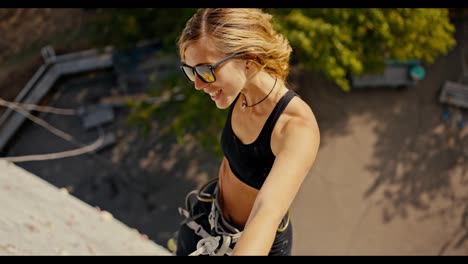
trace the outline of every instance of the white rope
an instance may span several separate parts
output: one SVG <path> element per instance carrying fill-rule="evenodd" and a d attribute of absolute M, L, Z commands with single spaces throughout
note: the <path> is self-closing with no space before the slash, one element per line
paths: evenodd
<path fill-rule="evenodd" d="M 12 162 L 38 161 L 57 159 L 79 155 L 94 151 L 100 147 L 103 144 L 104 140 L 101 135 L 95 142 L 86 146 L 72 150 L 60 152 L 45 154 L 30 155 L 11 157 L 0 157 L 0 160 L 6 160 Z"/>
<path fill-rule="evenodd" d="M 5 106 L 21 114 L 30 120 L 44 128 L 55 135 L 74 144 L 76 144 L 73 136 L 51 125 L 42 119 L 37 117 L 26 111 L 27 110 L 34 110 L 42 112 L 46 112 L 65 115 L 76 115 L 76 111 L 72 109 L 65 109 L 27 104 L 11 103 L 0 98 L 0 105 Z M 94 143 L 72 150 L 60 152 L 45 154 L 30 155 L 11 157 L 0 157 L 0 160 L 4 160 L 12 162 L 39 161 L 57 159 L 80 155 L 94 151 L 103 145 L 104 139 L 101 133 L 99 138 Z"/>
<path fill-rule="evenodd" d="M 215 251 L 219 245 L 220 239 L 222 239 L 218 236 L 214 237 L 212 236 L 208 236 L 198 241 L 197 246 L 197 250 L 188 255 L 190 256 L 205 255 L 209 254 L 207 255 L 213 256 L 211 255 L 216 255 Z"/>
<path fill-rule="evenodd" d="M 25 110 L 34 110 L 40 112 L 45 112 L 62 115 L 77 115 L 77 111 L 74 109 L 68 109 L 58 108 L 46 106 L 42 106 L 31 104 L 25 104 L 7 101 L 1 98 L 0 99 L 0 106 L 2 106 L 10 108 L 14 110 L 20 109 Z"/>
<path fill-rule="evenodd" d="M 16 111 L 35 123 L 43 127 L 50 132 L 61 138 L 71 142 L 73 141 L 73 136 L 51 125 L 47 122 L 27 112 L 22 109 L 14 109 L 12 110 Z"/>

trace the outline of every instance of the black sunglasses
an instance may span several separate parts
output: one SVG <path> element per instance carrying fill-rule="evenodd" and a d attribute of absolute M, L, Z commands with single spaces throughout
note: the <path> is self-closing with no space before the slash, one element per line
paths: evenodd
<path fill-rule="evenodd" d="M 183 72 L 188 79 L 193 82 L 195 81 L 195 73 L 203 82 L 208 83 L 212 83 L 216 81 L 216 76 L 214 72 L 215 69 L 220 65 L 230 59 L 235 57 L 241 53 L 236 52 L 225 58 L 213 64 L 199 64 L 193 67 L 192 67 L 188 65 L 184 64 L 180 67 Z"/>

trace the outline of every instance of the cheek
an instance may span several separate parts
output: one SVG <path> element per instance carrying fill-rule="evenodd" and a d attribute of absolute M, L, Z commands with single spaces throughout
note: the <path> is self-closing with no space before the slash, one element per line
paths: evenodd
<path fill-rule="evenodd" d="M 217 75 L 217 80 L 221 81 L 218 83 L 222 86 L 219 88 L 222 88 L 230 91 L 230 93 L 236 93 L 240 91 L 244 86 L 246 80 L 245 75 L 241 74 L 238 69 L 232 68 L 227 68 L 222 71 L 220 75 Z"/>
<path fill-rule="evenodd" d="M 229 79 L 224 79 L 223 81 L 218 84 L 217 83 L 217 88 L 218 88 L 222 89 L 225 95 L 228 96 L 237 96 L 238 92 L 242 89 L 239 88 L 241 87 L 239 83 L 236 79 L 237 78 L 227 78 Z"/>

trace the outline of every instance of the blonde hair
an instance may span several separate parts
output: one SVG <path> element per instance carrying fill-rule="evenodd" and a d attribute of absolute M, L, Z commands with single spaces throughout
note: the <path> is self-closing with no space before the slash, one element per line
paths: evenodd
<path fill-rule="evenodd" d="M 289 62 L 292 49 L 287 39 L 273 28 L 272 23 L 272 15 L 264 12 L 260 9 L 252 8 L 208 8 L 206 9 L 199 9 L 188 21 L 178 40 L 179 55 L 183 61 L 185 58 L 185 50 L 190 44 L 204 37 L 208 37 L 215 46 L 216 50 L 223 54 L 228 55 L 238 52 L 241 53 L 240 58 L 253 61 L 262 69 L 272 75 L 284 81 L 285 82 L 290 69 Z"/>

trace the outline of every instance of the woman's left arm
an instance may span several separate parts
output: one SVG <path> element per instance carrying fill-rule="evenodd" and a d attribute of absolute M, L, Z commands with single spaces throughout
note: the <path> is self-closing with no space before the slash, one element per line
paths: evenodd
<path fill-rule="evenodd" d="M 317 123 L 311 111 L 309 115 L 291 118 L 284 126 L 280 144 L 276 158 L 270 173 L 259 192 L 256 199 L 243 232 L 231 255 L 267 255 L 272 247 L 275 237 L 277 229 L 282 219 L 289 209 L 302 183 L 314 162 L 319 147 L 320 135 Z"/>

